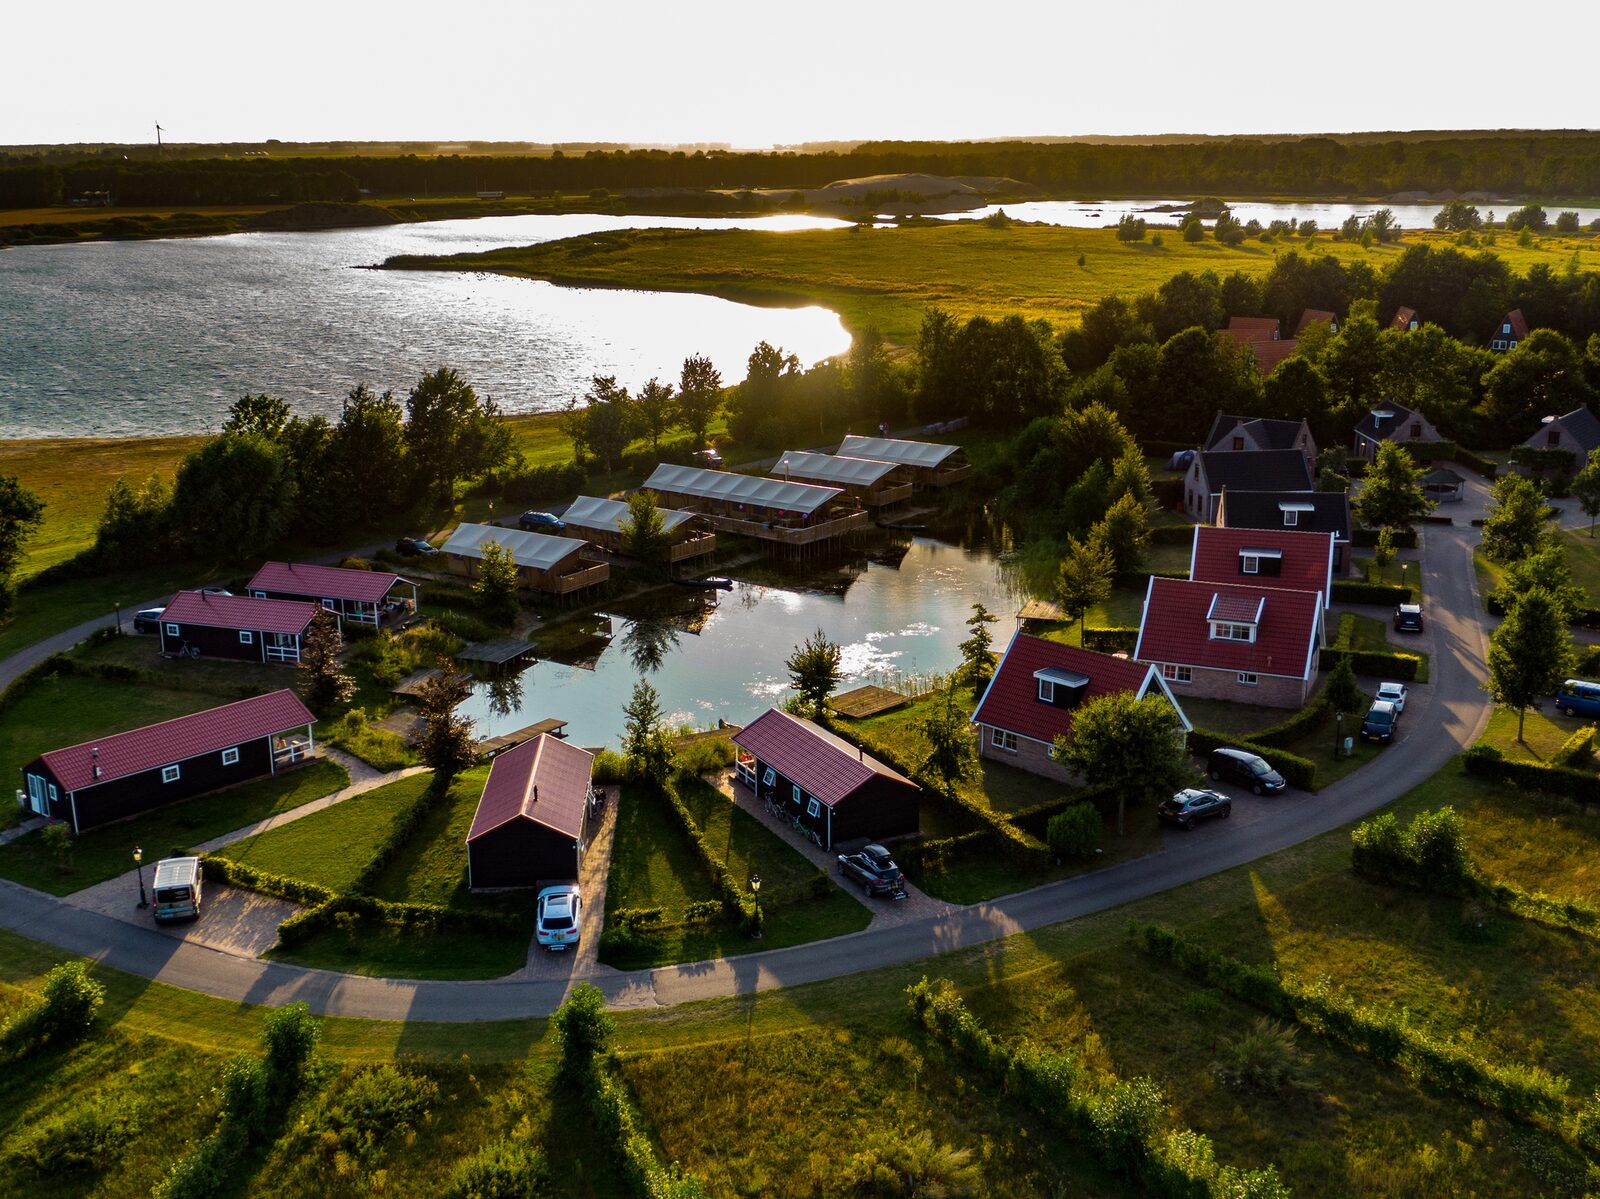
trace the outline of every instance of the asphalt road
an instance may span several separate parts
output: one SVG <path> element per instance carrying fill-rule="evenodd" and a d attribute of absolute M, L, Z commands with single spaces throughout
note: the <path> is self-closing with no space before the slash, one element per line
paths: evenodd
<path fill-rule="evenodd" d="M 1230 821 L 1211 821 L 1193 833 L 1172 832 L 1159 853 L 938 917 L 743 957 L 632 972 L 599 971 L 591 979 L 617 1007 L 653 1007 L 796 985 L 932 957 L 1110 908 L 1250 862 L 1358 819 L 1430 777 L 1479 735 L 1491 711 L 1485 691 L 1483 618 L 1470 557 L 1478 532 L 1463 525 L 1425 526 L 1423 563 L 1429 620 L 1424 642 L 1432 655 L 1431 686 L 1413 689 L 1401 738 L 1375 762 L 1314 795 L 1293 794 L 1268 800 L 1240 797 Z M 0 926 L 138 976 L 232 1001 L 278 1005 L 302 999 L 318 1014 L 385 1019 L 469 1022 L 549 1014 L 582 975 L 550 980 L 436 981 L 373 979 L 266 962 L 171 938 L 0 879 Z"/>

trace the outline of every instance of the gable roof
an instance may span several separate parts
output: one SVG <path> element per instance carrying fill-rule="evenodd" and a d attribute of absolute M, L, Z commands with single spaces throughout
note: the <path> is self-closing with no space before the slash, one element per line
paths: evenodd
<path fill-rule="evenodd" d="M 1409 330 L 1411 322 L 1417 318 L 1416 309 L 1404 306 L 1400 306 L 1389 324 L 1391 328 L 1401 331 Z"/>
<path fill-rule="evenodd" d="M 960 450 L 960 446 L 899 439 L 846 435 L 836 453 L 843 456 L 881 460 L 906 466 L 931 469 L 940 466 L 948 458 Z"/>
<path fill-rule="evenodd" d="M 249 589 L 292 593 L 320 598 L 343 599 L 373 603 L 382 601 L 396 582 L 412 583 L 393 572 L 363 570 L 303 563 L 266 562 L 249 582 Z"/>
<path fill-rule="evenodd" d="M 915 789 L 916 784 L 850 743 L 810 721 L 796 717 L 774 707 L 752 721 L 732 737 L 734 743 L 749 751 L 826 805 L 832 806 L 878 776 Z"/>
<path fill-rule="evenodd" d="M 313 723 L 315 718 L 293 690 L 285 689 L 45 753 L 40 758 L 68 793 L 179 762 L 203 754 L 220 751 Z M 101 776 L 93 774 L 98 764 Z"/>
<path fill-rule="evenodd" d="M 1389 441 L 1399 429 L 1412 420 L 1420 417 L 1420 413 L 1402 405 L 1385 402 L 1367 412 L 1355 426 L 1355 435 L 1374 441 Z M 1380 421 L 1379 413 L 1385 414 Z"/>
<path fill-rule="evenodd" d="M 469 843 L 513 820 L 524 818 L 573 839 L 581 837 L 594 755 L 566 741 L 543 733 L 495 757 L 467 837 Z"/>
<path fill-rule="evenodd" d="M 547 570 L 584 548 L 588 543 L 584 540 L 463 521 L 441 547 L 443 553 L 481 559 L 484 545 L 492 540 L 511 552 L 516 565 L 536 570 Z"/>
<path fill-rule="evenodd" d="M 842 494 L 841 488 L 790 482 L 757 476 L 671 464 L 660 464 L 641 487 L 645 489 L 728 503 L 742 504 L 809 516 Z"/>
<path fill-rule="evenodd" d="M 773 477 L 796 478 L 846 487 L 851 486 L 872 487 L 901 467 L 899 463 L 883 460 L 791 450 L 785 452 L 769 472 Z"/>
<path fill-rule="evenodd" d="M 1512 328 L 1512 335 L 1519 340 L 1525 339 L 1528 335 L 1529 329 L 1524 316 L 1519 308 L 1508 311 L 1502 319 L 1501 324 L 1510 324 Z M 1495 332 L 1499 332 L 1498 324 Z"/>
<path fill-rule="evenodd" d="M 1306 422 L 1265 418 L 1252 418 L 1219 413 L 1214 420 L 1204 446 L 1209 450 L 1221 448 L 1227 450 L 1222 444 L 1236 429 L 1240 429 L 1254 439 L 1259 449 L 1295 449 Z"/>
<path fill-rule="evenodd" d="M 1303 312 L 1295 330 L 1296 337 L 1310 326 L 1318 323 L 1332 325 L 1336 323 L 1336 314 L 1332 311 L 1312 309 L 1307 308 Z"/>
<path fill-rule="evenodd" d="M 1587 455 L 1600 447 L 1600 421 L 1587 406 L 1582 406 L 1561 416 L 1557 420 Z M 1542 425 L 1539 429 L 1527 439 L 1527 444 L 1534 445 L 1541 435 L 1547 431 L 1547 427 Z"/>
<path fill-rule="evenodd" d="M 1232 585 L 1151 576 L 1134 657 L 1140 662 L 1180 664 L 1203 668 L 1307 678 L 1314 667 L 1323 598 L 1316 592 Z M 1208 616 L 1220 603 L 1224 609 L 1259 612 L 1256 642 L 1211 639 Z"/>
<path fill-rule="evenodd" d="M 1277 339 L 1280 335 L 1281 323 L 1278 318 L 1260 317 L 1232 316 L 1225 328 L 1220 331 L 1239 341 L 1258 339 Z"/>
<path fill-rule="evenodd" d="M 1256 580 L 1240 574 L 1241 558 L 1253 551 L 1272 552 L 1278 555 L 1280 574 L 1262 579 L 1274 588 L 1317 592 L 1326 598 L 1332 585 L 1333 534 L 1325 532 L 1278 528 L 1266 529 L 1217 527 L 1201 525 L 1195 527 L 1190 570 L 1190 579 L 1212 583 L 1250 584 Z"/>
<path fill-rule="evenodd" d="M 1286 359 L 1294 354 L 1298 346 L 1298 341 L 1294 338 L 1271 340 L 1253 340 L 1247 343 L 1249 349 L 1253 352 L 1259 373 L 1263 375 L 1269 374 Z"/>
<path fill-rule="evenodd" d="M 180 591 L 168 602 L 162 615 L 163 622 L 271 633 L 297 634 L 303 632 L 321 608 L 313 602 L 199 593 L 195 591 Z"/>
<path fill-rule="evenodd" d="M 586 530 L 622 533 L 630 518 L 628 503 L 619 500 L 587 496 L 578 496 L 560 517 L 568 526 Z M 661 508 L 663 531 L 671 533 L 685 523 L 696 518 L 696 514 L 682 510 Z"/>
<path fill-rule="evenodd" d="M 1172 702 L 1186 728 L 1190 727 L 1179 706 L 1160 682 L 1158 671 L 1148 665 L 1019 633 L 1014 635 L 970 722 L 991 725 L 1037 741 L 1052 743 L 1057 736 L 1070 736 L 1076 711 L 1038 701 L 1037 671 L 1066 671 L 1089 679 L 1082 700 L 1127 692 L 1141 698 L 1152 689 Z"/>
<path fill-rule="evenodd" d="M 1293 448 L 1251 451 L 1204 451 L 1199 454 L 1200 466 L 1211 494 L 1234 488 L 1259 490 L 1312 491 L 1312 481 L 1303 453 Z"/>
<path fill-rule="evenodd" d="M 1218 525 L 1229 528 L 1271 530 L 1284 529 L 1284 506 L 1294 506 L 1297 515 L 1295 530 L 1332 533 L 1337 542 L 1349 542 L 1351 526 L 1348 492 L 1308 492 L 1248 491 L 1230 488 L 1223 499 L 1217 515 Z"/>

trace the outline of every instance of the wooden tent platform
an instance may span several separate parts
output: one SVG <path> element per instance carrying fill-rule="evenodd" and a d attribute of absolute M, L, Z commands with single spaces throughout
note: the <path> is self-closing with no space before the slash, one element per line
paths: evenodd
<path fill-rule="evenodd" d="M 392 690 L 392 694 L 413 698 L 418 695 L 420 686 L 429 679 L 439 675 L 440 671 L 432 667 L 414 672 L 401 680 Z"/>
<path fill-rule="evenodd" d="M 560 738 L 565 738 L 566 734 L 564 730 L 568 722 L 552 718 L 547 718 L 536 723 L 500 736 L 478 741 L 474 747 L 479 755 L 493 757 L 544 733 Z"/>
<path fill-rule="evenodd" d="M 500 665 L 504 664 L 522 656 L 533 653 L 535 647 L 527 641 L 515 638 L 505 638 L 492 641 L 470 644 L 456 655 L 461 661 L 472 661 Z"/>
<path fill-rule="evenodd" d="M 861 719 L 893 710 L 909 703 L 909 699 L 903 695 L 877 686 L 867 685 L 833 697 L 829 705 L 838 715 L 853 719 Z"/>
<path fill-rule="evenodd" d="M 1034 599 L 1029 599 L 1016 614 L 1016 619 L 1020 621 L 1039 621 L 1064 622 L 1069 619 L 1066 613 L 1053 601 Z"/>

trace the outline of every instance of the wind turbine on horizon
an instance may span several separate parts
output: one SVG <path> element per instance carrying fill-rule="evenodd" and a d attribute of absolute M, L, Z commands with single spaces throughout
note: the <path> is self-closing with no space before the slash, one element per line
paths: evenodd
<path fill-rule="evenodd" d="M 155 125 L 157 140 L 158 158 L 161 154 L 162 150 L 162 142 L 161 137 L 163 130 L 158 121 Z"/>

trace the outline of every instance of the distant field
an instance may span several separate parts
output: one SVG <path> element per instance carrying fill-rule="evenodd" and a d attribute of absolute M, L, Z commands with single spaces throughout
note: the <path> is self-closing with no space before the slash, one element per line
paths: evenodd
<path fill-rule="evenodd" d="M 237 216 L 250 215 L 286 206 L 280 205 L 205 206 L 190 205 L 179 207 L 166 207 L 120 206 L 112 208 L 101 207 L 60 206 L 23 209 L 0 209 L 0 227 L 19 225 L 52 223 L 57 224 L 107 220 L 112 217 L 129 216 L 166 218 L 180 213 L 213 216 Z"/>
<path fill-rule="evenodd" d="M 1185 244 L 1172 229 L 1163 233 L 1164 245 L 1117 243 L 1113 230 L 1031 225 L 994 228 L 974 221 L 939 225 L 775 233 L 754 231 L 625 231 L 477 254 L 393 260 L 404 268 L 494 271 L 576 284 L 700 292 L 758 304 L 821 303 L 839 312 L 851 329 L 875 325 L 893 342 L 913 344 L 925 308 L 937 305 L 961 316 L 1015 313 L 1070 325 L 1086 307 L 1108 294 L 1132 295 L 1151 290 L 1179 271 L 1267 273 L 1278 253 L 1309 250 L 1302 239 L 1226 247 L 1213 241 Z M 1576 250 L 1600 269 L 1600 239 L 1548 237 L 1525 249 L 1503 234 L 1494 249 L 1518 273 L 1539 262 L 1560 270 Z M 1318 236 L 1308 252 L 1386 264 L 1412 244 L 1450 245 L 1449 235 L 1409 232 L 1403 242 L 1371 248 Z"/>

